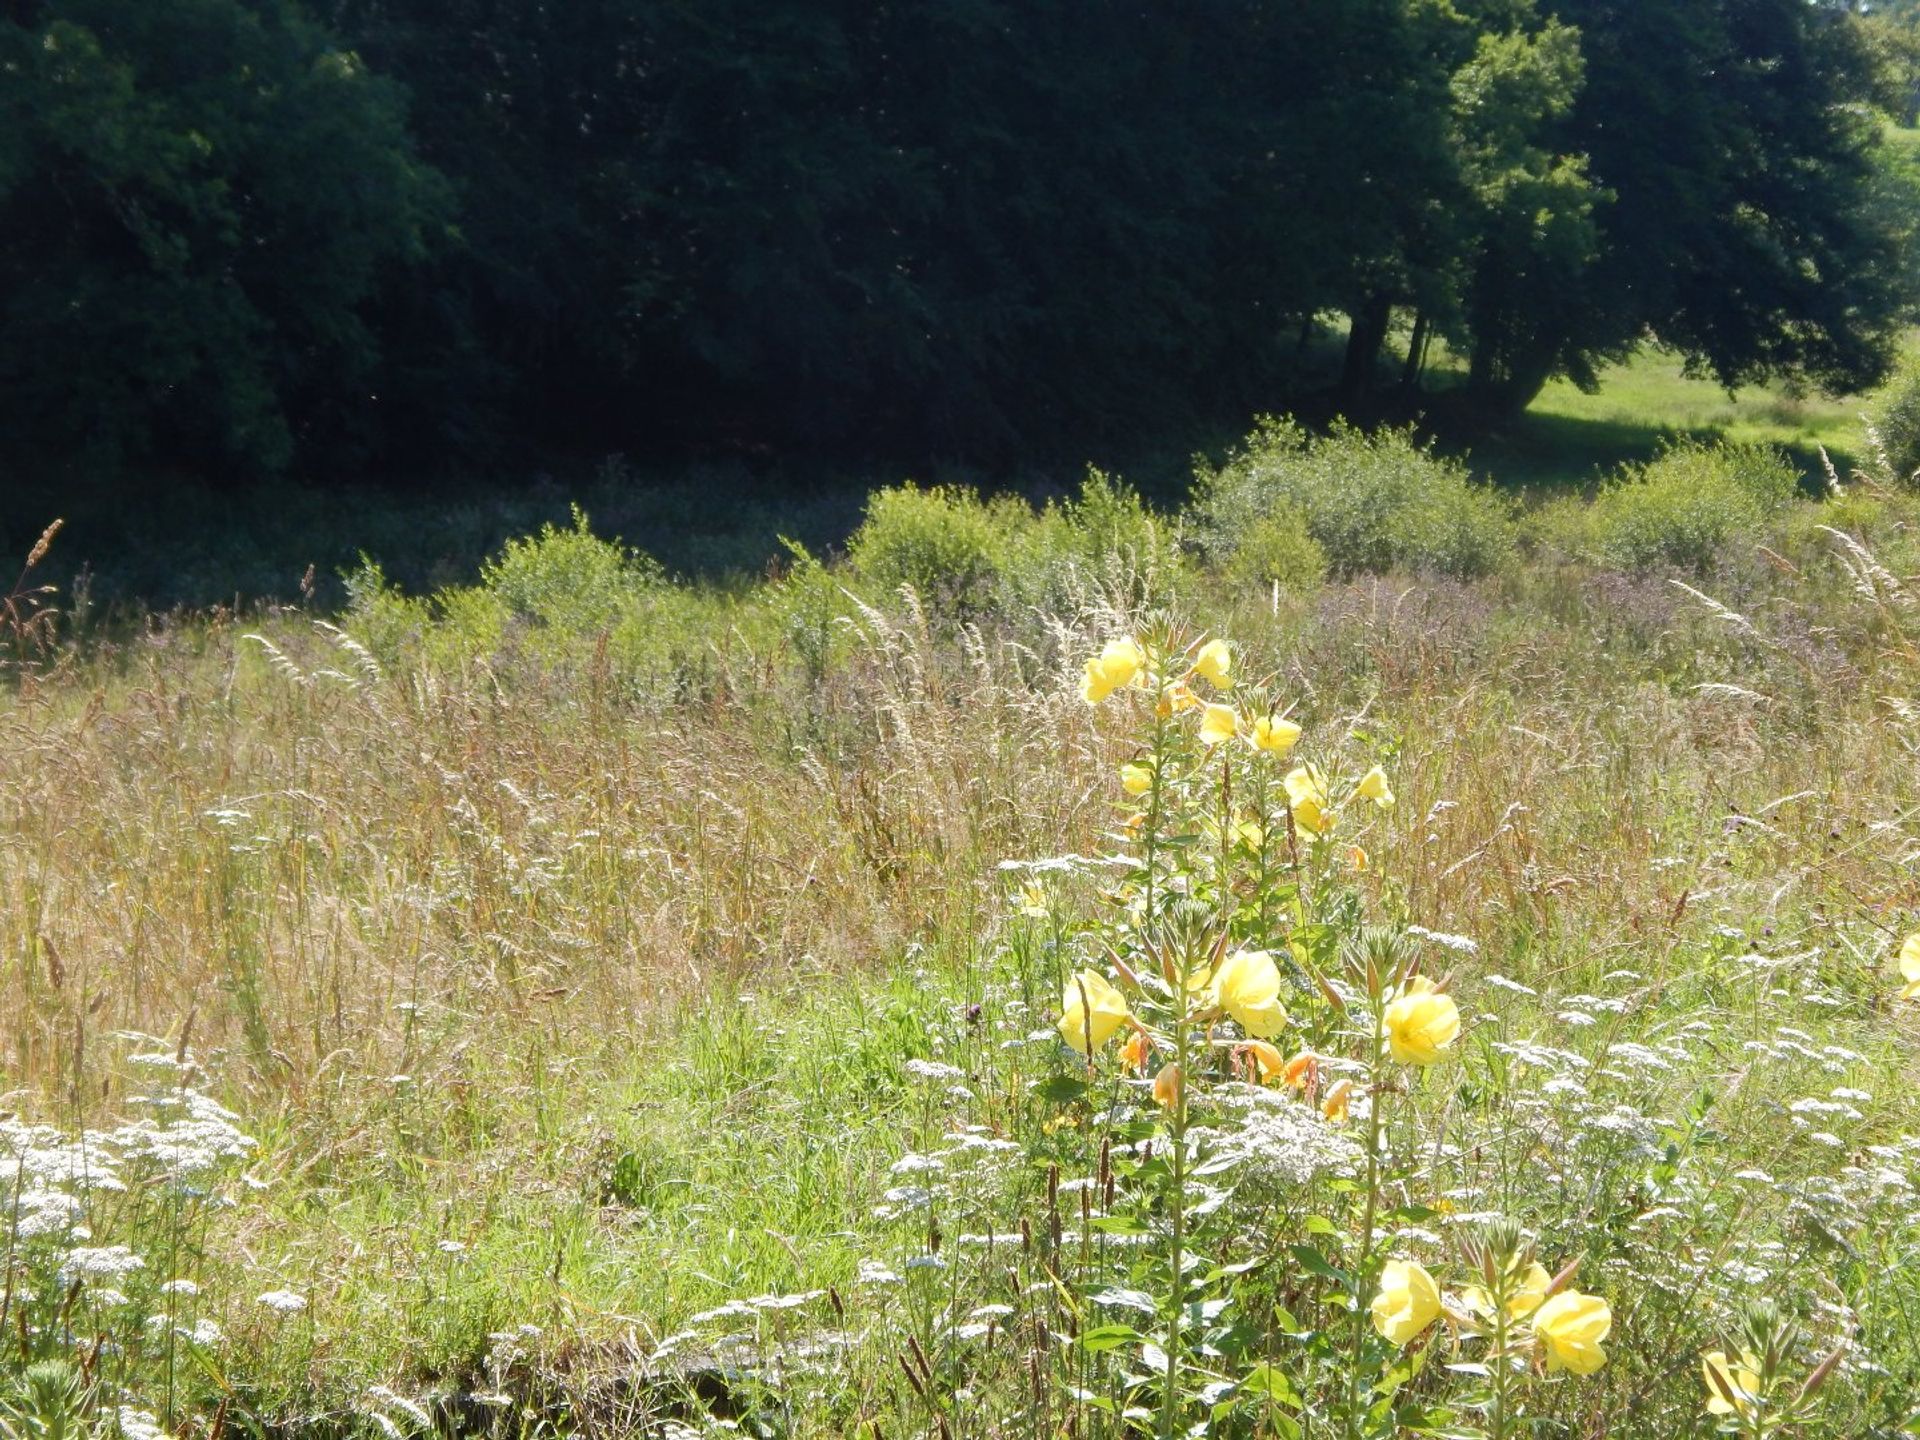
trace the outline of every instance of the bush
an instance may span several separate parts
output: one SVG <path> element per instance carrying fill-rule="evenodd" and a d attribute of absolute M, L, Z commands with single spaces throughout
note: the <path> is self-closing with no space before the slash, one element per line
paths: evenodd
<path fill-rule="evenodd" d="M 1256 519 L 1241 536 L 1226 562 L 1225 573 L 1229 579 L 1243 583 L 1276 584 L 1289 591 L 1311 590 L 1325 578 L 1329 562 L 1325 550 L 1311 533 L 1305 512 L 1298 506 L 1286 505 Z"/>
<path fill-rule="evenodd" d="M 1005 580 L 1005 604 L 1067 613 L 1081 608 L 1095 589 L 1125 608 L 1166 601 L 1180 586 L 1180 565 L 1175 527 L 1153 513 L 1131 488 L 1095 469 L 1089 471 L 1076 498 L 1052 503 L 1012 537 Z"/>
<path fill-rule="evenodd" d="M 1730 543 L 1743 537 L 1759 543 L 1772 520 L 1792 503 L 1800 489 L 1800 472 L 1783 452 L 1761 445 L 1686 442 L 1675 446 L 1646 465 L 1624 467 L 1595 497 L 1582 525 L 1564 536 L 1585 558 L 1626 571 L 1643 571 L 1664 565 L 1702 571 L 1716 562 Z"/>
<path fill-rule="evenodd" d="M 982 501 L 976 493 L 963 487 L 940 486 L 924 489 L 910 483 L 877 491 L 869 499 L 863 523 L 849 541 L 848 558 L 856 577 L 873 589 L 889 592 L 908 584 L 935 609 L 965 615 L 987 607 L 1003 574 L 1009 532 L 1032 519 L 1027 507 L 1019 500 Z"/>
<path fill-rule="evenodd" d="M 1867 433 L 1876 461 L 1887 480 L 1903 487 L 1920 488 L 1920 357 L 1909 357 L 1879 394 L 1868 416 Z"/>
<path fill-rule="evenodd" d="M 513 616 L 571 636 L 594 635 L 615 627 L 643 592 L 661 586 L 666 575 L 652 558 L 591 534 L 585 514 L 575 506 L 572 527 L 566 530 L 549 523 L 533 536 L 509 540 L 499 556 L 482 567 L 482 587 L 501 602 Z"/>
<path fill-rule="evenodd" d="M 1267 418 L 1220 470 L 1199 470 L 1193 516 L 1198 540 L 1213 562 L 1232 573 L 1236 554 L 1246 544 L 1278 544 L 1266 520 L 1285 527 L 1284 512 L 1296 511 L 1333 572 L 1344 575 L 1400 569 L 1472 577 L 1502 569 L 1514 550 L 1514 530 L 1505 499 L 1471 480 L 1464 466 L 1436 456 L 1407 430 L 1362 431 L 1342 423 L 1324 437 L 1314 438 L 1293 421 Z"/>

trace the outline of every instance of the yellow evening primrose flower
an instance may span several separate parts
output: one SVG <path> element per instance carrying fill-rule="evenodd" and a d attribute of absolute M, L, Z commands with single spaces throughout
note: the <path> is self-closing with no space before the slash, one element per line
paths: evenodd
<path fill-rule="evenodd" d="M 1328 793 L 1325 775 L 1316 765 L 1302 765 L 1289 772 L 1283 782 L 1288 796 L 1295 825 L 1310 834 L 1321 837 L 1331 828 L 1335 817 L 1328 804 Z"/>
<path fill-rule="evenodd" d="M 1404 1347 L 1429 1327 L 1442 1313 L 1439 1286 L 1418 1262 L 1391 1260 L 1383 1267 L 1380 1288 L 1370 1307 L 1374 1328 L 1393 1345 Z"/>
<path fill-rule="evenodd" d="M 1396 801 L 1390 788 L 1386 774 L 1380 766 L 1374 766 L 1360 781 L 1355 792 L 1358 796 L 1371 800 L 1381 809 L 1390 809 Z"/>
<path fill-rule="evenodd" d="M 1209 641 L 1201 648 L 1192 665 L 1192 673 L 1208 681 L 1214 688 L 1223 690 L 1231 687 L 1231 656 L 1227 643 L 1217 639 Z"/>
<path fill-rule="evenodd" d="M 1145 667 L 1145 657 L 1136 642 L 1129 636 L 1107 642 L 1098 656 L 1087 661 L 1082 686 L 1083 699 L 1090 704 L 1098 704 L 1114 691 L 1133 683 Z"/>
<path fill-rule="evenodd" d="M 1361 846 L 1356 843 L 1347 847 L 1346 858 L 1349 869 L 1356 874 L 1365 872 L 1368 868 L 1370 858 L 1367 851 Z"/>
<path fill-rule="evenodd" d="M 1140 796 L 1151 789 L 1153 782 L 1153 772 L 1148 766 L 1137 764 L 1128 764 L 1121 767 L 1120 778 L 1124 790 L 1131 796 Z"/>
<path fill-rule="evenodd" d="M 1458 1038 L 1461 1027 L 1457 1006 L 1451 997 L 1438 993 L 1432 981 L 1425 976 L 1416 976 L 1398 991 L 1385 1007 L 1383 1024 L 1393 1057 L 1402 1063 L 1423 1066 L 1438 1063 Z"/>
<path fill-rule="evenodd" d="M 1899 969 L 1905 984 L 1898 997 L 1903 1000 L 1920 999 L 1920 933 L 1907 937 L 1898 956 Z"/>
<path fill-rule="evenodd" d="M 1107 1042 L 1128 1020 L 1130 1013 L 1126 1000 L 1115 987 L 1095 971 L 1083 970 L 1066 982 L 1062 1002 L 1062 1014 L 1056 1027 L 1071 1046 L 1091 1060 L 1093 1051 Z"/>
<path fill-rule="evenodd" d="M 1707 1413 L 1715 1415 L 1750 1414 L 1755 1407 L 1761 1385 L 1759 1360 L 1750 1352 L 1742 1352 L 1737 1361 L 1731 1359 L 1722 1351 L 1702 1354 L 1703 1379 L 1708 1390 Z"/>
<path fill-rule="evenodd" d="M 1237 730 L 1237 716 L 1230 706 L 1218 703 L 1208 703 L 1205 707 L 1199 733 L 1200 742 L 1208 746 L 1214 746 L 1232 738 Z"/>
<path fill-rule="evenodd" d="M 1302 728 L 1290 720 L 1271 715 L 1257 717 L 1253 722 L 1250 739 L 1256 749 L 1282 756 L 1292 749 L 1302 734 Z"/>
<path fill-rule="evenodd" d="M 1151 1041 L 1144 1030 L 1136 1030 L 1134 1034 L 1124 1043 L 1119 1053 L 1123 1065 L 1136 1074 L 1143 1072 L 1151 1050 Z"/>
<path fill-rule="evenodd" d="M 1212 980 L 1211 1000 L 1241 1026 L 1251 1038 L 1265 1039 L 1277 1034 L 1287 1023 L 1287 1015 L 1279 1000 L 1280 978 L 1278 970 L 1269 953 L 1261 951 L 1238 951 L 1224 959 Z"/>
<path fill-rule="evenodd" d="M 1564 1369 L 1580 1376 L 1592 1375 L 1606 1364 L 1607 1358 L 1602 1343 L 1611 1331 L 1612 1317 L 1610 1307 L 1604 1299 L 1570 1290 L 1549 1297 L 1532 1314 L 1532 1329 L 1545 1351 L 1548 1373 Z"/>
<path fill-rule="evenodd" d="M 1507 1307 L 1509 1318 L 1517 1320 L 1533 1314 L 1547 1298 L 1552 1278 L 1541 1264 L 1536 1261 L 1529 1264 L 1524 1274 L 1511 1284 Z M 1468 1309 L 1479 1315 L 1493 1319 L 1494 1308 L 1490 1294 L 1480 1287 L 1467 1287 L 1462 1297 Z"/>

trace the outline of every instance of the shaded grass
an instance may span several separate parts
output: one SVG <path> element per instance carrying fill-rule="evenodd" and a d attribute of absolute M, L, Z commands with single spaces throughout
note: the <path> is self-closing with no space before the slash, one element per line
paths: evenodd
<path fill-rule="evenodd" d="M 1822 448 L 1843 476 L 1866 460 L 1860 416 L 1869 398 L 1796 394 L 1779 387 L 1753 387 L 1730 395 L 1711 379 L 1688 378 L 1679 358 L 1649 350 L 1603 372 L 1599 392 L 1588 395 L 1564 379 L 1551 382 L 1525 414 L 1501 424 L 1491 432 L 1453 442 L 1477 471 L 1507 488 L 1543 492 L 1591 489 L 1602 477 L 1623 465 L 1646 462 L 1675 441 L 1686 439 L 1772 445 L 1791 455 L 1814 491 L 1823 483 Z"/>

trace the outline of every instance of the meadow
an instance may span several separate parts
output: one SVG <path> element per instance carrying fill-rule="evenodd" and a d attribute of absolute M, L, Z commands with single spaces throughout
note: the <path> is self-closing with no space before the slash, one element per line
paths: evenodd
<path fill-rule="evenodd" d="M 792 545 L 764 580 L 689 583 L 579 515 L 506 542 L 474 575 L 406 588 L 369 563 L 346 580 L 344 602 L 180 615 L 72 646 L 16 586 L 0 770 L 0 1181 L 8 1216 L 0 1310 L 0 1434 L 26 1436 L 908 1436 L 1898 1436 L 1920 1432 L 1920 1128 L 1916 1121 L 1920 709 L 1920 506 L 1884 467 L 1808 496 L 1799 464 L 1745 436 L 1677 446 L 1597 488 L 1525 507 L 1405 434 L 1307 436 L 1275 421 L 1202 472 L 1177 511 L 1097 474 L 1051 505 L 906 485 L 876 492 L 841 554 Z"/>

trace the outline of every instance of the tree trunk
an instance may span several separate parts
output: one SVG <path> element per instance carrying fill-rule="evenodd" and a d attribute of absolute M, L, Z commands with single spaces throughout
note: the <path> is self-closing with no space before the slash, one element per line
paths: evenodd
<path fill-rule="evenodd" d="M 1424 312 L 1417 312 L 1410 339 L 1401 379 L 1401 387 L 1408 392 L 1414 392 L 1418 390 L 1430 334 L 1429 320 Z"/>
<path fill-rule="evenodd" d="M 1350 332 L 1338 392 L 1338 401 L 1342 408 L 1351 407 L 1370 393 L 1374 373 L 1391 317 L 1391 300 L 1383 295 L 1373 295 L 1361 302 L 1351 314 Z"/>

